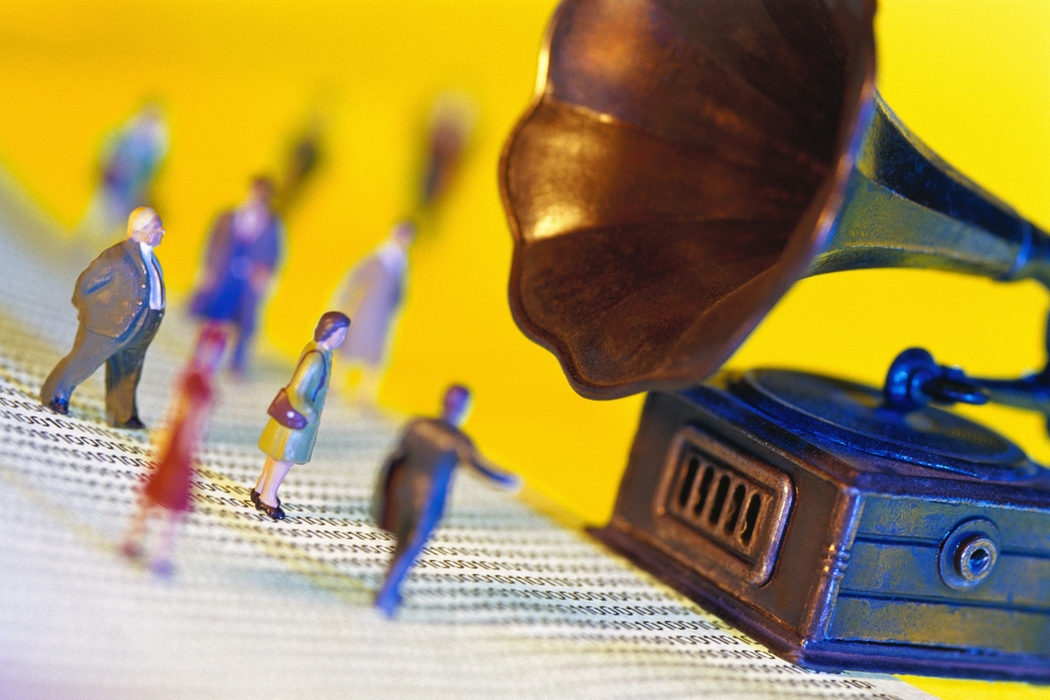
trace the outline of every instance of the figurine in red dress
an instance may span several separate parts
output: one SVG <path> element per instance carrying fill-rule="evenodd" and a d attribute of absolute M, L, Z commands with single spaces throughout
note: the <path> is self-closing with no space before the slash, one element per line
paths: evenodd
<path fill-rule="evenodd" d="M 155 549 L 151 570 L 162 576 L 170 575 L 172 568 L 171 560 L 178 529 L 190 508 L 190 495 L 194 453 L 203 437 L 214 398 L 213 377 L 226 345 L 227 335 L 218 324 L 208 324 L 201 332 L 194 357 L 180 379 L 178 396 L 172 406 L 168 425 L 157 442 L 157 464 L 141 494 L 138 510 L 131 523 L 123 545 L 123 553 L 132 558 L 140 556 L 149 517 L 155 515 L 166 520 Z"/>

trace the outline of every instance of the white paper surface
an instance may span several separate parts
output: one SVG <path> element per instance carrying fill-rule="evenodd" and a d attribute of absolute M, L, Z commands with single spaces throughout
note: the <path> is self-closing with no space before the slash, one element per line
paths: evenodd
<path fill-rule="evenodd" d="M 929 696 L 891 677 L 814 674 L 790 665 L 577 532 L 558 525 L 519 501 L 461 475 L 446 520 L 403 589 L 405 604 L 397 620 L 385 620 L 370 607 L 392 550 L 392 540 L 370 522 L 367 511 L 375 473 L 398 431 L 394 417 L 362 414 L 331 396 L 312 463 L 294 467 L 281 492 L 288 518 L 275 524 L 253 509 L 246 498 L 264 459 L 255 446 L 269 401 L 291 368 L 265 366 L 249 384 L 224 383 L 198 476 L 194 509 L 178 543 L 175 577 L 158 581 L 145 567 L 122 558 L 117 549 L 135 502 L 135 489 L 147 472 L 148 444 L 141 433 L 109 429 L 102 420 L 102 370 L 75 392 L 68 419 L 49 412 L 36 399 L 43 378 L 71 345 L 77 316 L 69 301 L 75 279 L 86 260 L 38 237 L 28 243 L 14 229 L 39 230 L 0 200 L 0 285 L 0 698 L 377 698 L 436 697 L 701 698 L 920 698 Z M 194 331 L 173 303 L 147 358 L 139 399 L 143 419 L 152 427 L 159 421 Z"/>

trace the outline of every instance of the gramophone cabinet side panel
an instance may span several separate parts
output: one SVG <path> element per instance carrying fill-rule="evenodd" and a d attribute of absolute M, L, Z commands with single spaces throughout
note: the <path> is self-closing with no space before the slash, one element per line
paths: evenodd
<path fill-rule="evenodd" d="M 1014 504 L 1021 499 L 1004 494 L 997 499 L 983 495 L 978 498 L 960 499 L 937 498 L 926 495 L 916 497 L 872 494 L 866 497 L 863 515 L 859 522 L 857 539 L 885 539 L 916 540 L 937 545 L 951 529 L 964 520 L 980 518 L 993 522 L 1002 539 L 1003 552 L 1029 552 L 1035 556 L 1050 559 L 1050 509 L 1018 507 Z M 1019 494 L 1028 489 L 1022 484 L 1013 488 Z"/>
<path fill-rule="evenodd" d="M 828 640 L 955 646 L 966 649 L 1050 656 L 1050 558 L 1050 512 L 1014 507 L 1007 503 L 967 500 L 935 500 L 928 498 L 868 494 L 829 629 Z M 951 540 L 950 534 L 958 527 L 975 522 L 991 523 L 998 538 L 998 558 L 987 577 L 969 589 L 949 586 L 942 575 L 941 551 Z"/>
<path fill-rule="evenodd" d="M 876 642 L 898 645 L 911 644 L 921 647 L 928 646 L 1046 656 L 1046 663 L 1050 663 L 1050 618 L 1045 614 L 1008 610 L 902 600 L 880 600 L 861 597 L 851 598 L 839 597 L 828 633 L 828 640 Z"/>
<path fill-rule="evenodd" d="M 740 614 L 760 618 L 801 639 L 821 639 L 821 611 L 832 592 L 835 563 L 828 560 L 830 552 L 840 552 L 849 547 L 851 523 L 841 522 L 848 496 L 838 483 L 774 451 L 771 446 L 744 434 L 731 423 L 754 428 L 757 420 L 766 424 L 755 435 L 780 430 L 735 401 L 721 402 L 716 391 L 703 388 L 712 400 L 703 407 L 687 395 L 652 392 L 647 398 L 618 497 L 612 526 L 670 556 L 682 567 L 706 579 L 742 602 Z M 686 426 L 694 426 L 721 441 L 768 464 L 790 477 L 793 500 L 770 579 L 762 585 L 754 585 L 704 560 L 678 542 L 663 536 L 657 499 L 676 433 Z M 727 415 L 740 410 L 748 415 Z M 691 393 L 703 398 L 698 390 Z"/>

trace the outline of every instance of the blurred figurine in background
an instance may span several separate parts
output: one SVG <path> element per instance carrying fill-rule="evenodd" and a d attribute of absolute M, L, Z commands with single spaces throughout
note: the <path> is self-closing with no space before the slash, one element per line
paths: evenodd
<path fill-rule="evenodd" d="M 217 324 L 209 324 L 202 329 L 193 358 L 178 382 L 178 393 L 169 410 L 167 424 L 155 442 L 156 465 L 141 494 L 137 510 L 126 534 L 122 550 L 127 557 L 136 558 L 140 556 L 150 516 L 156 516 L 165 522 L 154 550 L 151 568 L 157 575 L 166 576 L 172 572 L 172 557 L 178 531 L 191 507 L 190 496 L 194 456 L 204 436 L 215 397 L 213 377 L 226 345 L 226 332 Z"/>
<path fill-rule="evenodd" d="M 480 454 L 469 437 L 459 429 L 469 416 L 472 399 L 468 388 L 454 384 L 445 392 L 441 418 L 415 418 L 405 428 L 398 446 L 387 459 L 381 470 L 372 502 L 372 514 L 378 526 L 396 535 L 396 545 L 389 571 L 374 603 L 386 616 L 392 616 L 401 602 L 400 588 L 412 565 L 420 554 L 443 515 L 454 469 L 459 464 L 467 464 L 493 484 L 506 489 L 517 489 L 520 485 L 519 477 L 500 471 Z"/>
<path fill-rule="evenodd" d="M 308 120 L 305 125 L 293 141 L 288 153 L 283 178 L 277 186 L 273 206 L 274 212 L 286 217 L 290 209 L 297 204 L 308 184 L 313 178 L 324 159 L 324 121 L 320 115 L 315 113 Z"/>
<path fill-rule="evenodd" d="M 404 296 L 404 289 L 408 268 L 408 253 L 416 234 L 415 224 L 406 220 L 397 223 L 384 241 L 352 269 L 336 302 L 337 308 L 353 318 L 354 322 L 341 352 L 346 368 L 360 370 L 361 376 L 354 393 L 356 401 L 365 405 L 374 404 L 385 367 L 385 356 L 392 327 Z"/>
<path fill-rule="evenodd" d="M 386 353 L 397 315 L 403 300 L 408 271 L 408 253 L 417 235 L 416 219 L 430 217 L 453 177 L 474 126 L 476 110 L 473 100 L 461 93 L 441 94 L 435 101 L 429 115 L 425 136 L 426 150 L 420 182 L 415 196 L 414 215 L 398 222 L 384 241 L 350 269 L 335 296 L 334 305 L 354 319 L 354 324 L 342 353 L 348 374 L 358 370 L 361 376 L 352 390 L 353 400 L 364 406 L 375 405 L 385 366 Z M 336 385 L 341 388 L 350 382 L 340 379 Z"/>
<path fill-rule="evenodd" d="M 430 111 L 426 131 L 426 158 L 424 163 L 416 208 L 416 217 L 423 217 L 429 213 L 447 190 L 461 161 L 477 119 L 477 108 L 473 99 L 463 93 L 446 92 L 436 98 Z"/>
<path fill-rule="evenodd" d="M 268 177 L 257 177 L 252 181 L 248 198 L 238 208 L 221 213 L 211 231 L 205 254 L 202 280 L 190 304 L 191 313 L 206 321 L 228 323 L 236 329 L 236 343 L 231 359 L 231 370 L 240 375 L 247 373 L 251 342 L 255 331 L 260 303 L 268 292 L 280 255 L 283 225 L 271 208 L 275 185 Z"/>
<path fill-rule="evenodd" d="M 168 153 L 168 128 L 162 107 L 157 102 L 148 102 L 121 127 L 106 137 L 100 156 L 100 183 L 84 216 L 77 228 L 78 234 L 89 245 L 108 244 L 115 238 L 132 210 L 152 204 L 152 186 L 158 172 Z"/>
<path fill-rule="evenodd" d="M 162 271 L 153 249 L 161 243 L 165 231 L 161 220 L 151 208 L 142 207 L 133 211 L 127 221 L 127 239 L 104 250 L 77 279 L 71 303 L 78 309 L 79 327 L 71 352 L 58 363 L 44 382 L 40 401 L 56 412 L 66 415 L 70 397 L 74 389 L 105 362 L 106 416 L 110 426 L 137 429 L 144 427 L 138 416 L 136 393 L 146 352 L 162 321 L 165 309 L 165 291 Z"/>
<path fill-rule="evenodd" d="M 249 497 L 257 508 L 276 521 L 285 518 L 277 492 L 293 463 L 302 464 L 310 461 L 330 381 L 332 365 L 332 351 L 342 344 L 350 327 L 350 320 L 346 315 L 336 311 L 329 311 L 322 315 L 315 329 L 314 340 L 305 346 L 299 358 L 296 369 L 289 384 L 280 390 L 268 409 L 269 420 L 260 437 L 258 446 L 267 455 L 262 472 Z"/>

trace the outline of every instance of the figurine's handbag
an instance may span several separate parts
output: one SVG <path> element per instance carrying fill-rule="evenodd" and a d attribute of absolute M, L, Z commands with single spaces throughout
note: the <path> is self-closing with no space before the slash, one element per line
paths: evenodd
<path fill-rule="evenodd" d="M 292 407 L 287 394 L 286 388 L 282 387 L 279 391 L 270 405 L 266 413 L 283 426 L 291 429 L 300 430 L 304 428 L 307 424 L 307 418 Z"/>
<path fill-rule="evenodd" d="M 296 430 L 301 430 L 307 426 L 308 419 L 291 405 L 287 391 L 287 387 L 282 387 L 278 392 L 267 411 L 268 415 L 285 427 Z M 323 362 L 324 372 L 311 400 L 316 397 L 316 391 L 326 384 L 327 364 Z"/>

